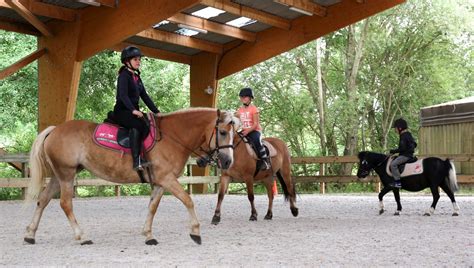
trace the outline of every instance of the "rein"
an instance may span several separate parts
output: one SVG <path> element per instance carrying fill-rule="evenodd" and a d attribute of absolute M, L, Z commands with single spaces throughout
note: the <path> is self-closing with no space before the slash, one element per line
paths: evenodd
<path fill-rule="evenodd" d="M 219 146 L 217 137 L 216 133 L 215 144 L 215 148 L 211 150 L 206 150 L 201 147 L 197 148 L 201 151 L 205 153 L 205 155 L 203 155 L 196 150 L 197 149 L 192 149 L 186 146 L 180 141 L 171 135 L 164 134 L 160 129 L 159 133 L 160 138 L 158 141 L 162 140 L 165 135 L 176 143 L 180 145 L 189 152 L 196 155 L 205 162 L 204 166 L 209 163 L 218 163 L 217 157 L 220 149 L 233 148 L 233 145 L 225 145 Z M 212 133 L 208 143 L 210 149 L 212 139 L 214 135 L 218 130 L 218 124 L 220 123 L 219 116 L 218 116 Z M 232 121 L 228 123 L 233 125 L 231 126 L 234 127 L 234 122 Z M 198 166 L 201 166 L 198 159 Z"/>

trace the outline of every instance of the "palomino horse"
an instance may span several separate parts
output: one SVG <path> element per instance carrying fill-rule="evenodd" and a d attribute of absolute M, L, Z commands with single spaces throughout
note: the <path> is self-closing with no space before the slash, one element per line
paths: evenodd
<path fill-rule="evenodd" d="M 86 169 L 97 176 L 112 182 L 121 183 L 139 183 L 140 179 L 136 171 L 132 170 L 132 159 L 130 155 L 125 155 L 97 146 L 93 141 L 92 136 L 97 124 L 90 122 L 78 120 L 72 120 L 55 127 L 51 126 L 40 133 L 33 144 L 30 156 L 31 180 L 28 195 L 29 200 L 38 198 L 37 206 L 31 223 L 28 227 L 24 240 L 31 244 L 35 244 L 35 235 L 44 209 L 57 192 L 61 191 L 60 206 L 64 211 L 74 232 L 75 238 L 82 244 L 92 244 L 91 240 L 87 240 L 73 213 L 72 200 L 75 174 L 82 169 Z M 182 173 L 189 156 L 199 149 L 210 155 L 216 156 L 221 169 L 227 169 L 233 162 L 233 138 L 235 131 L 233 125 L 235 117 L 230 113 L 208 108 L 193 108 L 179 111 L 155 117 L 159 122 L 161 137 L 152 150 L 147 153 L 147 159 L 152 162 L 150 183 L 153 187 L 148 208 L 149 210 L 142 233 L 146 236 L 145 244 L 154 245 L 158 243 L 152 234 L 152 222 L 164 191 L 168 191 L 184 203 L 190 216 L 191 231 L 190 236 L 196 243 L 201 244 L 200 225 L 195 212 L 193 201 L 180 184 L 177 179 Z M 45 189 L 41 192 L 47 175 L 51 177 Z"/>
<path fill-rule="evenodd" d="M 447 194 L 451 201 L 454 209 L 453 216 L 459 216 L 459 208 L 455 200 L 454 193 L 458 188 L 456 174 L 454 166 L 448 159 L 444 160 L 435 157 L 423 158 L 423 172 L 417 175 L 413 175 L 401 178 L 402 185 L 402 189 L 413 192 L 420 191 L 429 187 L 433 197 L 433 201 L 431 207 L 425 212 L 424 216 L 429 216 L 433 214 L 440 196 L 438 186 Z M 387 165 L 390 155 L 381 154 L 370 152 L 360 152 L 358 156 L 360 160 L 357 175 L 360 178 L 365 178 L 372 169 L 377 173 L 384 187 L 378 195 L 380 204 L 379 214 L 384 213 L 383 196 L 391 190 L 393 190 L 397 206 L 397 210 L 394 215 L 400 215 L 402 208 L 400 201 L 399 189 L 390 187 L 389 184 L 393 181 L 393 177 L 389 176 L 387 172 Z"/>
<path fill-rule="evenodd" d="M 272 145 L 276 151 L 276 155 L 271 158 L 271 169 L 260 171 L 256 174 L 256 161 L 250 156 L 242 137 L 236 134 L 234 142 L 234 161 L 230 168 L 222 171 L 220 178 L 220 187 L 218 196 L 218 200 L 214 215 L 211 223 L 216 225 L 220 222 L 221 212 L 220 212 L 223 199 L 231 180 L 238 182 L 242 181 L 246 183 L 247 193 L 251 206 L 251 215 L 249 220 L 253 221 L 257 221 L 257 212 L 254 205 L 254 181 L 262 181 L 266 188 L 269 201 L 267 213 L 264 219 L 269 220 L 273 218 L 272 208 L 274 196 L 272 189 L 274 175 L 276 174 L 282 187 L 286 200 L 290 200 L 290 207 L 292 215 L 296 217 L 298 214 L 298 209 L 295 204 L 296 202 L 296 196 L 295 187 L 291 177 L 291 163 L 290 154 L 288 148 L 284 142 L 277 138 L 266 138 L 264 140 Z"/>

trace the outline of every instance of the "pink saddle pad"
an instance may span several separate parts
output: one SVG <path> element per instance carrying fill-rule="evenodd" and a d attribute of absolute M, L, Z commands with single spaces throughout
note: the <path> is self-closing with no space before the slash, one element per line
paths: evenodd
<path fill-rule="evenodd" d="M 93 134 L 93 139 L 96 144 L 100 146 L 120 152 L 125 153 L 131 153 L 131 149 L 123 147 L 118 144 L 117 137 L 118 131 L 120 126 L 108 123 L 100 123 L 96 128 Z M 155 119 L 151 112 L 148 116 L 150 123 L 150 130 L 148 136 L 144 140 L 144 147 L 146 152 L 150 151 L 154 147 L 156 140 L 155 141 L 156 134 Z"/>

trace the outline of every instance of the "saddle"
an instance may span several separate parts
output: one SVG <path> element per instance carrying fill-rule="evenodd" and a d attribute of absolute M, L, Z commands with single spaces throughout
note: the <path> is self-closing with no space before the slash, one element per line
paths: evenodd
<path fill-rule="evenodd" d="M 102 147 L 123 153 L 131 153 L 129 137 L 129 129 L 119 126 L 113 119 L 113 115 L 109 111 L 108 118 L 104 120 L 104 123 L 98 124 L 93 134 L 93 139 L 96 144 Z M 150 151 L 154 146 L 156 142 L 156 124 L 153 113 L 147 114 L 149 125 L 149 133 L 143 142 L 144 148 L 144 152 Z"/>
<path fill-rule="evenodd" d="M 271 157 L 272 157 L 276 156 L 277 152 L 275 148 L 274 148 L 272 144 L 264 140 L 262 140 L 262 144 L 267 152 L 268 156 Z M 256 160 L 260 160 L 256 151 L 252 145 L 248 142 L 245 142 L 246 148 L 249 154 L 252 158 Z"/>
<path fill-rule="evenodd" d="M 398 168 L 402 177 L 404 177 L 416 175 L 423 173 L 423 159 L 419 159 L 415 157 L 413 157 L 407 162 L 399 166 Z M 392 176 L 392 173 L 390 169 L 390 165 L 392 161 L 397 157 L 395 156 L 391 156 L 387 162 L 386 171 L 389 176 Z"/>

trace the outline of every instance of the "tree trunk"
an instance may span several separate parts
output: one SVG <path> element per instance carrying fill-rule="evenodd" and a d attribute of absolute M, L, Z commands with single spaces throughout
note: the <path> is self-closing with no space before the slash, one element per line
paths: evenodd
<path fill-rule="evenodd" d="M 348 27 L 348 40 L 346 54 L 346 66 L 345 70 L 346 86 L 346 91 L 348 103 L 355 104 L 346 108 L 351 109 L 350 116 L 348 119 L 348 126 L 345 131 L 345 142 L 344 155 L 354 155 L 357 148 L 358 140 L 359 118 L 359 112 L 357 106 L 357 80 L 356 80 L 362 58 L 364 43 L 368 28 L 369 21 L 367 18 L 363 23 L 362 30 L 358 41 L 356 35 L 356 26 L 352 25 Z M 343 174 L 351 174 L 353 164 L 345 164 L 343 168 Z"/>

